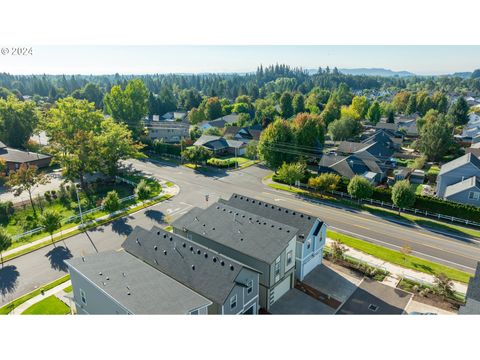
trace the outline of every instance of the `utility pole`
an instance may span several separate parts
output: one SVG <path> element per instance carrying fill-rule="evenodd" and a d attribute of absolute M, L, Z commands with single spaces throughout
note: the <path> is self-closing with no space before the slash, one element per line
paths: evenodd
<path fill-rule="evenodd" d="M 83 216 L 81 208 L 81 205 L 77 188 L 76 184 L 73 181 L 72 184 L 74 186 L 76 194 L 79 210 L 79 212 L 81 220 L 81 224 L 83 227 L 84 223 L 83 220 Z"/>

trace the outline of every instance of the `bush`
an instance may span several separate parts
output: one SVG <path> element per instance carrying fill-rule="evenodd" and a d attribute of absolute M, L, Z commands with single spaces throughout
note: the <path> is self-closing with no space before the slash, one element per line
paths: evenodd
<path fill-rule="evenodd" d="M 13 203 L 9 201 L 10 202 L 0 202 L 0 220 L 8 220 L 9 216 L 13 214 L 14 210 L 13 205 Z"/>
<path fill-rule="evenodd" d="M 152 191 L 150 187 L 145 180 L 141 180 L 135 189 L 135 193 L 137 196 L 139 200 L 143 201 L 148 199 L 149 198 L 150 198 Z"/>
<path fill-rule="evenodd" d="M 38 219 L 31 215 L 29 215 L 25 217 L 25 218 L 22 222 L 22 227 L 24 231 L 28 231 L 36 228 L 39 227 Z"/>
<path fill-rule="evenodd" d="M 147 142 L 149 150 L 153 151 L 154 153 L 161 154 L 167 154 L 171 155 L 180 156 L 181 150 L 181 145 L 179 144 L 168 144 L 157 140 L 153 140 L 155 141 L 149 143 Z"/>
<path fill-rule="evenodd" d="M 337 175 L 332 173 L 325 173 L 315 177 L 311 177 L 308 181 L 308 185 L 318 190 L 323 191 L 329 190 L 331 191 L 336 189 L 340 181 L 340 176 Z"/>
<path fill-rule="evenodd" d="M 113 191 L 108 192 L 105 198 L 103 199 L 102 204 L 105 210 L 109 212 L 113 212 L 119 209 L 121 205 L 120 199 L 117 192 L 115 190 L 111 190 Z"/>
<path fill-rule="evenodd" d="M 237 161 L 230 159 L 224 159 L 212 158 L 207 160 L 207 164 L 213 166 L 221 168 L 228 168 L 237 166 Z"/>

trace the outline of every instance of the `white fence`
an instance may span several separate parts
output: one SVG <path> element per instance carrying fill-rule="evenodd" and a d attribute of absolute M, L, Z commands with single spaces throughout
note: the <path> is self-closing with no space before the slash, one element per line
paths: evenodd
<path fill-rule="evenodd" d="M 23 233 L 21 234 L 16 235 L 12 236 L 12 240 L 14 241 L 27 236 L 30 236 L 43 231 L 45 227 L 41 226 Z M 82 211 L 82 218 L 83 217 L 100 210 L 103 210 L 104 206 L 103 205 L 84 211 Z M 66 224 L 72 222 L 73 222 L 81 218 L 81 217 L 78 213 L 78 215 L 74 215 L 64 219 L 63 218 L 61 222 L 62 224 Z M 120 199 L 121 204 L 122 203 L 133 199 L 137 196 L 134 194 L 129 196 Z M 129 180 L 123 179 L 121 180 L 123 181 L 127 181 Z"/>
<path fill-rule="evenodd" d="M 472 226 L 480 227 L 480 223 L 473 221 L 469 220 L 446 215 L 430 212 L 423 210 L 407 208 L 402 208 L 401 211 L 409 213 L 414 214 L 425 216 L 431 218 L 435 218 L 441 220 L 447 220 L 451 222 L 454 222 L 467 225 Z M 382 207 L 387 208 L 398 211 L 400 209 L 393 204 L 385 202 L 372 199 L 361 199 L 360 202 L 370 204 L 374 204 Z M 325 192 L 328 193 L 352 200 L 359 200 L 354 197 L 346 193 L 338 191 L 333 190 Z M 301 186 L 307 189 L 311 189 L 307 186 L 301 183 Z"/>

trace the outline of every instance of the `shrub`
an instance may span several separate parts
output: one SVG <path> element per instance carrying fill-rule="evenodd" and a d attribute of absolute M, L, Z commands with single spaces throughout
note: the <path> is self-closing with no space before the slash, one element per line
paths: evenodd
<path fill-rule="evenodd" d="M 108 192 L 105 198 L 103 199 L 102 204 L 105 210 L 109 212 L 113 212 L 119 209 L 121 205 L 120 199 L 117 192 L 115 190 L 111 190 L 113 191 Z"/>
<path fill-rule="evenodd" d="M 237 161 L 236 160 L 228 159 L 224 159 L 212 158 L 207 160 L 207 164 L 213 166 L 221 168 L 225 168 L 234 167 L 237 165 Z"/>
<path fill-rule="evenodd" d="M 138 199 L 142 201 L 147 200 L 150 196 L 152 191 L 150 187 L 145 180 L 141 180 L 135 189 L 135 194 L 137 195 Z"/>
<path fill-rule="evenodd" d="M 46 200 L 50 203 L 52 200 L 51 192 L 50 191 L 46 191 L 44 194 L 45 200 Z"/>
<path fill-rule="evenodd" d="M 373 187 L 368 180 L 360 176 L 356 175 L 351 179 L 347 188 L 348 193 L 352 196 L 358 199 L 370 198 L 372 195 L 373 191 Z"/>
<path fill-rule="evenodd" d="M 326 190 L 332 191 L 336 189 L 340 181 L 340 176 L 337 175 L 332 173 L 325 173 L 316 177 L 312 177 L 308 180 L 308 184 L 309 186 L 321 191 L 328 191 Z"/>
<path fill-rule="evenodd" d="M 278 171 L 278 177 L 284 182 L 292 186 L 295 182 L 300 181 L 305 177 L 306 168 L 305 164 L 300 162 L 288 164 L 284 162 Z"/>
<path fill-rule="evenodd" d="M 10 202 L 0 202 L 0 220 L 8 220 L 9 216 L 13 214 L 14 210 L 13 205 L 13 203 L 9 201 Z"/>

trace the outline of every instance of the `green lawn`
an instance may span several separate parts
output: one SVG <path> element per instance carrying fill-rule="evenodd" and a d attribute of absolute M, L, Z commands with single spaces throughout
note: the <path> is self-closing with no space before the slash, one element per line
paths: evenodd
<path fill-rule="evenodd" d="M 377 245 L 346 235 L 327 230 L 327 236 L 332 239 L 337 240 L 346 245 L 383 260 L 407 268 L 432 275 L 436 275 L 443 273 L 453 280 L 467 283 L 472 275 L 468 273 L 426 260 L 410 255 L 404 256 L 401 252 L 393 250 Z"/>
<path fill-rule="evenodd" d="M 0 315 L 6 315 L 10 313 L 13 309 L 19 306 L 25 302 L 40 294 L 42 290 L 47 291 L 69 280 L 71 276 L 66 275 L 62 277 L 33 291 L 18 298 L 5 305 L 0 308 Z"/>
<path fill-rule="evenodd" d="M 24 311 L 21 315 L 65 315 L 70 313 L 70 308 L 64 303 L 60 300 L 54 295 L 52 295 L 33 305 Z"/>

